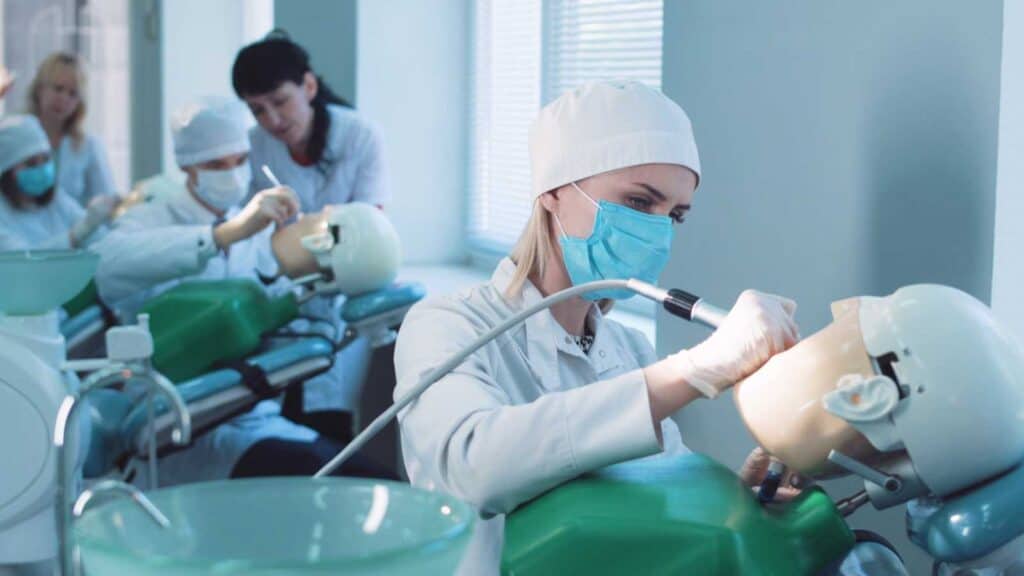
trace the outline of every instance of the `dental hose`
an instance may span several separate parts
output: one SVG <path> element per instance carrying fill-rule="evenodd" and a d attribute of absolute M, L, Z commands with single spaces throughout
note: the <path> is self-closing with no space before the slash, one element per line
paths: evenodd
<path fill-rule="evenodd" d="M 411 403 L 433 384 L 461 364 L 467 358 L 501 334 L 533 315 L 558 303 L 586 293 L 603 290 L 617 290 L 626 289 L 663 305 L 666 311 L 681 318 L 716 329 L 728 313 L 683 290 L 665 290 L 638 280 L 625 280 L 602 280 L 571 287 L 551 295 L 514 315 L 478 338 L 470 345 L 424 376 L 414 388 L 397 400 L 385 411 L 378 416 L 338 454 L 314 474 L 312 478 L 320 478 L 331 474 L 364 446 L 397 416 L 399 412 Z"/>

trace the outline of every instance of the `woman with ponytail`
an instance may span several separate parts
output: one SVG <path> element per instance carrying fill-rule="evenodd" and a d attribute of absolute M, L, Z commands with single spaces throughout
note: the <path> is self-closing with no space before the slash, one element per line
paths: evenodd
<path fill-rule="evenodd" d="M 275 32 L 264 39 L 243 48 L 236 57 L 232 73 L 233 86 L 238 96 L 247 103 L 259 125 L 250 132 L 252 148 L 250 156 L 254 175 L 254 190 L 272 185 L 261 171 L 262 164 L 268 165 L 281 182 L 298 192 L 304 212 L 318 211 L 326 205 L 362 201 L 382 206 L 388 198 L 381 162 L 379 138 L 370 125 L 362 118 L 311 69 L 308 52 L 280 32 Z"/>
<path fill-rule="evenodd" d="M 246 102 L 259 124 L 250 131 L 251 150 L 249 155 L 253 177 L 251 187 L 253 192 L 273 185 L 261 169 L 267 165 L 280 182 L 296 191 L 302 212 L 318 212 L 326 206 L 361 201 L 383 208 L 388 198 L 381 158 L 379 138 L 373 128 L 343 99 L 336 94 L 311 67 L 308 53 L 279 30 L 245 47 L 237 55 L 232 72 L 233 87 L 239 97 Z M 286 395 L 282 412 L 289 418 L 343 443 L 351 438 L 361 387 L 369 366 L 371 348 L 362 337 L 339 353 L 331 370 L 306 382 Z M 318 297 L 303 306 L 303 315 L 323 320 L 333 325 L 335 334 L 344 334 L 344 328 L 330 298 Z"/>

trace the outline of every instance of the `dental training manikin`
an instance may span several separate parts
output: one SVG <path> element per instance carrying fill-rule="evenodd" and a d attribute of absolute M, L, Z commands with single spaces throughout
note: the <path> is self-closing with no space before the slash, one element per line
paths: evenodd
<path fill-rule="evenodd" d="M 394 280 L 400 259 L 400 246 L 397 233 L 382 211 L 376 207 L 360 201 L 346 204 L 330 205 L 318 212 L 302 215 L 293 223 L 276 231 L 271 240 L 273 252 L 282 274 L 297 280 L 314 274 L 324 274 L 329 277 L 320 289 L 332 289 L 345 294 L 361 294 L 384 287 Z"/>
<path fill-rule="evenodd" d="M 776 356 L 754 374 L 736 386 L 734 397 L 743 419 L 759 444 L 794 470 L 809 476 L 821 478 L 844 474 L 843 470 L 826 459 L 833 448 L 859 459 L 873 459 L 880 456 L 863 435 L 848 422 L 826 410 L 822 398 L 837 389 L 839 383 L 861 382 L 874 376 L 875 369 L 864 345 L 859 322 L 859 298 L 832 303 L 833 322 L 815 334 L 803 340 L 787 352 Z M 865 398 L 862 406 L 879 398 Z"/>
<path fill-rule="evenodd" d="M 996 323 L 987 307 L 965 293 L 940 285 L 907 286 L 884 298 L 866 297 L 839 302 L 833 306 L 834 323 L 772 360 L 736 387 L 735 399 L 745 423 L 759 443 L 788 466 L 815 478 L 848 472 L 827 459 L 832 450 L 871 465 L 905 451 L 917 475 L 932 494 L 945 495 L 1015 466 L 1024 455 L 1024 420 L 1018 416 L 1024 408 L 1024 356 L 1018 343 Z"/>
<path fill-rule="evenodd" d="M 1019 523 L 1006 516 L 1018 517 L 1019 467 L 1024 452 L 1024 353 L 1018 342 L 997 322 L 986 305 L 956 289 L 935 285 L 907 286 L 886 297 L 862 297 L 833 303 L 833 323 L 775 358 L 735 387 L 735 400 L 745 423 L 759 444 L 788 466 L 815 479 L 851 473 L 863 477 L 865 490 L 857 505 L 870 501 L 878 509 L 908 502 L 908 530 L 913 540 L 935 558 L 940 569 L 959 574 L 1014 574 L 1024 566 Z"/>

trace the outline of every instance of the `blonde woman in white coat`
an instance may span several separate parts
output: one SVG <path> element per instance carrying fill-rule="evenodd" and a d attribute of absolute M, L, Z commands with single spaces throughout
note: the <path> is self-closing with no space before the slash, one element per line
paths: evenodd
<path fill-rule="evenodd" d="M 482 515 L 460 570 L 460 574 L 497 574 L 503 545 L 504 514 L 557 485 L 596 468 L 638 458 L 679 455 L 688 451 L 670 415 L 692 402 L 713 398 L 798 341 L 792 300 L 748 290 L 741 295 L 721 326 L 703 343 L 658 361 L 651 344 L 639 333 L 602 316 L 613 301 L 631 294 L 612 291 L 562 302 L 534 316 L 480 350 L 430 388 L 399 416 L 404 460 L 412 484 L 447 492 L 475 506 Z M 636 278 L 654 283 L 668 260 L 673 231 L 685 219 L 700 178 L 700 164 L 689 118 L 676 104 L 657 91 L 634 82 L 588 84 L 560 98 L 542 110 L 530 134 L 534 201 L 532 216 L 510 257 L 501 262 L 489 282 L 455 295 L 425 301 L 412 310 L 403 324 L 396 350 L 397 398 L 408 392 L 424 374 L 511 315 L 553 293 L 587 281 L 612 278 Z M 767 468 L 767 454 L 755 449 L 739 474 L 751 487 L 760 483 Z M 781 487 L 780 497 L 793 497 L 795 488 Z"/>

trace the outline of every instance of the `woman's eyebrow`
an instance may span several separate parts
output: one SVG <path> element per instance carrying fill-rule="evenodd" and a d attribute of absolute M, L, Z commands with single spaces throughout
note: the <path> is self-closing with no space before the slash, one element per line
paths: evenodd
<path fill-rule="evenodd" d="M 634 182 L 633 184 L 644 189 L 654 196 L 659 202 L 665 202 L 667 199 L 666 195 L 649 184 L 641 182 Z M 680 204 L 675 207 L 684 210 L 690 210 L 691 205 L 687 204 Z"/>

